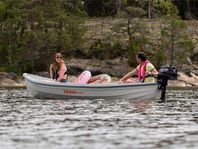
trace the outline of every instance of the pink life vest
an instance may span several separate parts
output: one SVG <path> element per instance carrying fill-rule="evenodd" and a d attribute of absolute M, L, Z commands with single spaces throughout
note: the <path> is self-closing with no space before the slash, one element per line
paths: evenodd
<path fill-rule="evenodd" d="M 138 74 L 138 80 L 143 82 L 145 79 L 146 65 L 150 62 L 147 60 L 141 65 L 139 65 Z"/>

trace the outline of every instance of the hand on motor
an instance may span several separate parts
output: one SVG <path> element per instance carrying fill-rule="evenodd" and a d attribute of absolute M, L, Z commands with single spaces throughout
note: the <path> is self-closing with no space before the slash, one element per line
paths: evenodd
<path fill-rule="evenodd" d="M 151 76 L 156 77 L 158 76 L 158 72 L 147 72 L 145 73 Z"/>

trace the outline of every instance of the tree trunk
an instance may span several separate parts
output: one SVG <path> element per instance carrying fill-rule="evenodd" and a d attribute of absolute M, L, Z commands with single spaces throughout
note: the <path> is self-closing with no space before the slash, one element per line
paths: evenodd
<path fill-rule="evenodd" d="M 0 21 L 0 29 L 2 33 L 3 31 L 3 21 Z M 2 19 L 1 18 L 1 20 L 2 20 Z"/>
<path fill-rule="evenodd" d="M 189 12 L 190 16 L 191 14 L 190 1 L 191 0 L 186 0 L 187 4 L 187 11 Z"/>
<path fill-rule="evenodd" d="M 20 32 L 19 40 L 22 41 L 25 29 L 25 22 L 23 20 Z"/>
<path fill-rule="evenodd" d="M 29 45 L 31 57 L 31 67 L 33 73 L 35 69 L 35 54 L 36 48 L 35 37 L 35 33 L 34 35 L 35 31 L 35 16 L 33 15 L 29 18 L 31 18 L 30 25 L 31 35 L 31 39 L 29 39 Z"/>
<path fill-rule="evenodd" d="M 131 31 L 130 28 L 131 21 L 131 17 L 130 15 L 128 19 L 127 30 L 130 42 L 131 41 L 132 41 Z"/>
<path fill-rule="evenodd" d="M 116 0 L 116 10 L 117 12 L 115 13 L 119 14 L 117 13 L 121 11 L 121 6 L 122 0 Z"/>
<path fill-rule="evenodd" d="M 174 32 L 173 21 L 172 19 L 171 26 L 171 65 L 173 65 L 174 57 Z"/>
<path fill-rule="evenodd" d="M 150 20 L 151 16 L 151 2 L 152 1 L 148 0 L 148 17 Z"/>
<path fill-rule="evenodd" d="M 35 37 L 34 32 L 32 36 L 32 37 L 29 42 L 30 51 L 31 57 L 31 67 L 33 73 L 35 69 L 35 54 L 36 48 Z"/>

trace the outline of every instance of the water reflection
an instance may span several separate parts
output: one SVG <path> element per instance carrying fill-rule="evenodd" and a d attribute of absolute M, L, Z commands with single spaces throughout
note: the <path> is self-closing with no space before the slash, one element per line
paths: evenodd
<path fill-rule="evenodd" d="M 35 99 L 31 97 L 25 89 L 19 90 L 0 90 L 0 141 L 1 147 L 5 149 L 8 148 L 33 148 L 31 149 L 39 148 L 43 149 L 44 148 L 91 149 L 95 148 L 96 149 L 104 148 L 104 149 L 143 148 L 161 149 L 166 148 L 197 148 L 198 144 L 198 91 L 193 91 L 189 90 L 183 91 L 168 91 L 167 98 L 167 103 L 160 103 L 157 101 L 142 101 L 120 100 L 113 99 L 109 100 L 98 99 L 94 100 L 80 100 L 76 99 L 64 100 L 47 100 Z"/>

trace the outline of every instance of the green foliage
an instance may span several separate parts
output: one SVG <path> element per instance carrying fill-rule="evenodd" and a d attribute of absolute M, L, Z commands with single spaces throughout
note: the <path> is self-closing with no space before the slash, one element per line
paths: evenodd
<path fill-rule="evenodd" d="M 140 52 L 140 47 L 137 45 L 133 43 L 129 43 L 128 50 L 128 61 L 129 65 L 135 67 L 137 64 L 136 60 L 136 56 L 138 52 L 139 50 Z"/>
<path fill-rule="evenodd" d="M 134 66 L 135 64 L 134 58 L 138 50 L 141 46 L 141 44 L 144 44 L 146 40 L 143 39 L 145 39 L 144 32 L 145 34 L 144 26 L 143 22 L 138 19 L 134 19 L 137 17 L 143 17 L 141 16 L 145 15 L 145 11 L 141 8 L 137 7 L 127 7 L 126 10 L 126 12 L 128 16 L 127 32 L 129 37 L 129 44 L 128 55 L 129 65 L 130 65 Z"/>
<path fill-rule="evenodd" d="M 116 5 L 115 0 L 102 0 L 102 16 L 114 16 L 115 15 L 117 10 L 115 9 L 118 9 L 114 6 Z"/>
<path fill-rule="evenodd" d="M 65 0 L 64 2 L 63 0 L 63 5 L 65 12 L 69 12 L 69 13 L 74 15 L 77 16 L 82 16 L 82 18 L 85 14 L 84 7 L 83 3 L 85 3 L 81 0 Z"/>
<path fill-rule="evenodd" d="M 135 67 L 137 64 L 136 59 L 136 55 L 138 51 L 145 51 L 147 50 L 143 48 L 146 44 L 150 44 L 148 43 L 149 41 L 149 30 L 147 26 L 147 20 L 143 19 L 140 18 L 144 16 L 145 16 L 146 12 L 141 8 L 140 7 L 136 7 L 130 6 L 131 7 L 126 7 L 125 12 L 125 18 L 127 15 L 128 21 L 127 23 L 123 22 L 121 22 L 113 27 L 113 31 L 115 31 L 117 35 L 122 34 L 124 37 L 127 33 L 128 35 L 128 45 L 127 50 L 128 50 L 127 54 L 129 66 L 130 65 Z"/>
<path fill-rule="evenodd" d="M 89 50 L 88 55 L 90 55 L 90 57 L 99 59 L 103 60 L 112 59 L 122 56 L 124 50 L 119 41 L 115 42 L 112 46 L 110 43 L 104 43 L 99 40 L 95 42 L 91 45 L 91 46 Z"/>
<path fill-rule="evenodd" d="M 114 16 L 116 15 L 118 10 L 117 5 L 117 0 L 84 0 L 88 15 L 91 16 L 103 17 L 108 16 Z"/>
<path fill-rule="evenodd" d="M 1 29 L 0 42 L 0 52 L 5 53 L 6 57 L 5 61 L 7 61 L 8 67 L 9 69 L 14 71 L 19 72 L 26 70 L 35 71 L 37 68 L 37 61 L 40 60 L 39 64 L 45 66 L 49 65 L 49 60 L 42 61 L 40 57 L 43 55 L 49 59 L 56 50 L 60 50 L 64 53 L 69 53 L 73 50 L 80 47 L 83 41 L 83 37 L 85 30 L 83 25 L 84 21 L 84 16 L 85 14 L 83 8 L 82 1 L 76 0 L 64 0 L 54 1 L 56 0 L 45 1 L 9 0 L 2 0 L 0 3 L 0 13 L 1 21 L 0 25 Z M 3 59 L 0 63 L 3 66 Z"/>
<path fill-rule="evenodd" d="M 194 47 L 193 43 L 187 36 L 185 31 L 186 27 L 184 22 L 180 20 L 178 9 L 172 0 L 90 0 L 0 0 L 0 68 L 20 73 L 25 71 L 32 72 L 30 71 L 46 70 L 52 56 L 53 52 L 60 50 L 69 57 L 76 53 L 86 54 L 90 57 L 102 59 L 110 59 L 125 55 L 127 55 L 129 60 L 129 64 L 134 66 L 136 65 L 135 56 L 137 52 L 141 49 L 149 53 L 150 57 L 154 64 L 162 64 L 166 60 L 170 59 L 174 62 L 181 63 L 185 62 L 186 58 Z M 85 17 L 86 13 L 84 7 L 86 8 L 87 13 L 93 16 L 115 16 L 119 14 L 128 19 L 128 22 L 120 22 L 117 27 L 114 28 L 116 32 L 114 38 L 111 42 L 97 40 L 90 48 L 87 53 L 83 51 L 83 37 L 86 30 L 84 26 Z M 158 45 L 154 45 L 156 50 L 151 50 L 149 40 L 149 34 L 147 22 L 140 18 L 145 17 L 147 11 L 151 11 L 155 15 L 162 20 L 161 24 L 161 42 L 157 43 Z M 124 41 L 128 51 L 121 45 L 122 37 L 126 38 L 128 34 L 128 44 Z M 148 49 L 144 48 L 149 45 Z"/>
<path fill-rule="evenodd" d="M 131 6 L 136 7 L 140 7 L 145 10 L 148 14 L 149 19 L 152 18 L 160 17 L 164 15 L 176 13 L 175 14 L 178 14 L 178 9 L 175 13 L 176 7 L 179 9 L 179 13 L 182 17 L 184 19 L 188 19 L 198 18 L 198 10 L 197 12 L 198 1 L 196 0 L 84 0 L 84 6 L 88 16 L 95 17 L 115 16 L 121 14 L 124 9 L 125 8 Z"/>
<path fill-rule="evenodd" d="M 189 38 L 186 33 L 186 25 L 184 21 L 180 20 L 180 17 L 179 17 L 174 14 L 171 16 L 172 15 L 168 15 L 163 19 L 165 19 L 163 25 L 161 29 L 161 31 L 162 39 L 161 37 L 162 48 L 165 52 L 167 56 L 169 59 L 168 63 L 173 64 L 180 64 L 184 62 L 190 51 L 191 50 L 193 49 L 193 44 L 191 40 Z"/>
<path fill-rule="evenodd" d="M 134 59 L 137 52 L 147 41 L 146 35 L 147 31 L 145 27 L 145 23 L 144 21 L 139 19 L 139 17 L 141 17 L 145 15 L 145 11 L 142 8 L 138 7 L 133 7 L 129 6 L 131 7 L 126 7 L 125 11 L 126 15 L 128 18 L 127 27 L 123 27 L 127 25 L 122 23 L 120 23 L 118 27 L 117 25 L 114 29 L 116 29 L 118 33 L 125 34 L 127 31 L 128 37 L 128 57 L 129 65 L 135 66 L 134 65 L 136 64 L 136 60 Z"/>
<path fill-rule="evenodd" d="M 173 4 L 172 0 L 151 0 L 152 5 L 159 11 L 160 11 L 161 15 L 164 16 L 162 15 L 169 16 L 173 16 L 173 15 L 177 16 L 179 12 L 176 6 L 176 5 Z"/>
<path fill-rule="evenodd" d="M 178 39 L 177 46 L 177 52 L 176 50 L 177 54 L 175 54 L 175 59 L 177 62 L 177 63 L 181 64 L 186 63 L 186 61 L 188 56 L 190 57 L 192 52 L 195 47 L 195 45 L 189 37 L 185 36 L 184 35 L 182 39 L 181 37 L 179 41 Z"/>
<path fill-rule="evenodd" d="M 0 1 L 0 15 L 2 15 L 5 11 L 5 7 L 4 3 Z"/>
<path fill-rule="evenodd" d="M 137 45 L 141 46 L 147 43 L 148 37 L 146 36 L 148 33 L 149 32 L 147 28 L 144 20 L 141 20 L 137 18 L 138 19 L 134 18 L 136 19 L 132 19 L 132 23 L 129 25 L 130 31 L 131 40 L 128 41 L 131 42 Z"/>
<path fill-rule="evenodd" d="M 166 55 L 164 51 L 160 49 L 156 49 L 155 52 L 155 53 L 149 55 L 148 58 L 157 69 L 161 68 L 160 67 L 160 66 L 164 65 L 167 59 Z"/>
<path fill-rule="evenodd" d="M 126 6 L 125 11 L 129 18 L 133 18 L 140 17 L 144 16 L 146 14 L 144 10 L 142 8 L 138 7 L 134 7 L 128 6 L 130 7 L 127 7 Z"/>

